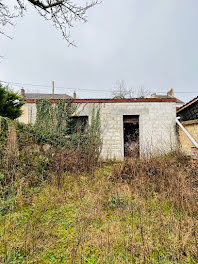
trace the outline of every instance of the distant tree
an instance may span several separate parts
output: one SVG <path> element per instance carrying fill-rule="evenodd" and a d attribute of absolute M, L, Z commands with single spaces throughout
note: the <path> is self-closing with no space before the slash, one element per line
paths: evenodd
<path fill-rule="evenodd" d="M 3 87 L 2 83 L 1 85 L 0 83 L 0 116 L 7 117 L 11 119 L 15 119 L 19 117 L 22 113 L 22 109 L 21 108 L 24 103 L 25 102 L 19 101 L 20 96 L 16 95 L 18 94 L 8 89 L 8 87 Z"/>
<path fill-rule="evenodd" d="M 19 16 L 23 16 L 25 11 L 27 10 L 27 4 L 31 4 L 45 20 L 49 20 L 53 22 L 54 26 L 60 30 L 64 38 L 69 44 L 74 44 L 70 40 L 68 29 L 73 27 L 73 21 L 79 21 L 86 22 L 86 13 L 88 9 L 98 4 L 100 0 L 94 0 L 90 2 L 84 0 L 78 1 L 80 0 L 16 0 L 10 1 L 4 0 L 0 0 L 0 33 L 7 36 L 3 28 L 7 25 L 13 25 L 14 18 Z"/>
<path fill-rule="evenodd" d="M 133 98 L 134 92 L 133 90 L 127 87 L 125 82 L 122 79 L 121 81 L 117 81 L 115 86 L 112 92 L 112 96 L 114 99 L 118 99 Z"/>
<path fill-rule="evenodd" d="M 144 86 L 139 86 L 135 88 L 136 87 L 128 87 L 126 84 L 122 79 L 121 81 L 117 81 L 115 86 L 112 92 L 112 96 L 114 99 L 118 99 L 135 98 L 145 98 L 149 96 L 150 94 L 149 90 L 143 87 Z"/>
<path fill-rule="evenodd" d="M 137 87 L 136 93 L 136 97 L 139 98 L 146 98 L 150 96 L 151 94 L 152 93 L 148 90 L 150 89 L 148 89 L 143 86 L 138 86 L 140 87 Z"/>

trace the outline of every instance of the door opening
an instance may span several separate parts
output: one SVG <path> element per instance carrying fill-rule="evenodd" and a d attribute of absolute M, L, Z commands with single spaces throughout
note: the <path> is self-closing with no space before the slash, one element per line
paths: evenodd
<path fill-rule="evenodd" d="M 124 156 L 127 157 L 135 157 L 139 156 L 139 116 L 128 115 L 124 115 L 126 116 L 123 116 L 123 121 L 124 139 Z"/>

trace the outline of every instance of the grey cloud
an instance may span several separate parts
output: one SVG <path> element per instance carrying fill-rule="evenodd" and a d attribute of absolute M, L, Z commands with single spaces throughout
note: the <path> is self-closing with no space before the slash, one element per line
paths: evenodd
<path fill-rule="evenodd" d="M 5 57 L 0 66 L 0 79 L 19 82 L 49 84 L 54 80 L 57 86 L 90 89 L 89 91 L 77 91 L 79 97 L 108 97 L 116 81 L 122 79 L 129 85 L 142 84 L 153 92 L 166 91 L 172 87 L 178 92 L 183 91 L 194 91 L 194 94 L 175 94 L 180 98 L 187 101 L 196 96 L 198 80 L 198 37 L 197 33 L 198 19 L 197 13 L 198 5 L 197 0 L 150 0 L 124 0 L 107 0 L 88 12 L 88 24 L 78 24 L 72 29 L 71 38 L 75 40 L 77 48 L 67 47 L 67 43 L 63 40 L 59 32 L 49 23 L 45 21 L 31 8 L 24 18 L 19 20 L 15 28 L 11 30 L 14 37 L 12 41 L 1 37 L 0 44 L 0 51 Z M 50 92 L 50 88 L 25 87 L 32 91 L 43 91 Z M 71 94 L 73 90 L 57 89 L 57 92 L 67 92 Z M 93 89 L 99 92 L 91 92 Z"/>

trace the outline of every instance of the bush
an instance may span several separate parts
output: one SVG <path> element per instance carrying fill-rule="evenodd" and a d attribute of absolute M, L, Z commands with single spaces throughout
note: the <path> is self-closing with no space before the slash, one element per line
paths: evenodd
<path fill-rule="evenodd" d="M 4 87 L 0 82 L 0 116 L 6 117 L 11 119 L 15 119 L 19 117 L 22 113 L 22 109 L 21 108 L 24 103 L 25 102 L 19 101 L 20 97 L 14 92 L 8 89 L 8 86 Z"/>

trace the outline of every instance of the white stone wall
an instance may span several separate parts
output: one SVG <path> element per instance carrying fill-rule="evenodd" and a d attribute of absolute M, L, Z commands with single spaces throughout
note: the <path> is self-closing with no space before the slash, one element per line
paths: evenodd
<path fill-rule="evenodd" d="M 108 158 L 120 160 L 124 157 L 123 115 L 139 115 L 139 132 L 140 154 L 141 156 L 148 155 L 155 155 L 161 153 L 166 153 L 175 149 L 177 141 L 175 125 L 176 113 L 176 104 L 172 102 L 137 102 L 133 103 L 130 102 L 126 103 L 80 103 L 75 114 L 76 116 L 88 116 L 90 123 L 93 107 L 97 108 L 100 107 L 103 144 L 101 156 L 103 158 Z M 36 105 L 28 103 L 28 122 L 34 123 L 36 118 Z"/>

